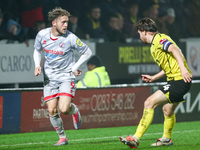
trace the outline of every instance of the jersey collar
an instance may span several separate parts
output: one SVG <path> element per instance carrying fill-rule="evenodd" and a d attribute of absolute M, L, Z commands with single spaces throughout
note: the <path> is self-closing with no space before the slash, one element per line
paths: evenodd
<path fill-rule="evenodd" d="M 156 33 L 156 35 L 155 33 L 151 42 L 151 46 L 152 45 L 155 37 L 158 33 Z"/>
<path fill-rule="evenodd" d="M 59 38 L 54 38 L 50 37 L 51 40 L 55 41 Z"/>

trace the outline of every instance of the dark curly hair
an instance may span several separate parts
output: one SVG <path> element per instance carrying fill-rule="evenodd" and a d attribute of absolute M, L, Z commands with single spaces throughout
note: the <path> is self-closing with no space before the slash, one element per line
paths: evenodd
<path fill-rule="evenodd" d="M 151 19 L 147 17 L 144 18 L 136 23 L 134 26 L 135 29 L 141 31 L 142 31 L 157 32 L 158 30 L 156 25 L 154 21 Z"/>

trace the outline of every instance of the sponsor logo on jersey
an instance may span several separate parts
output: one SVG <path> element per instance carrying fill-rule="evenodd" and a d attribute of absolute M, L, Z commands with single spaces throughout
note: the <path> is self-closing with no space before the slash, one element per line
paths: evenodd
<path fill-rule="evenodd" d="M 44 39 L 43 44 L 46 44 L 46 41 Z"/>
<path fill-rule="evenodd" d="M 59 43 L 59 46 L 62 48 L 64 48 L 65 44 L 63 43 Z"/>
<path fill-rule="evenodd" d="M 159 43 L 162 45 L 167 41 L 169 40 L 165 39 L 161 39 Z"/>
<path fill-rule="evenodd" d="M 49 50 L 48 50 L 44 48 L 43 49 L 46 54 L 62 55 L 63 55 L 63 51 Z"/>

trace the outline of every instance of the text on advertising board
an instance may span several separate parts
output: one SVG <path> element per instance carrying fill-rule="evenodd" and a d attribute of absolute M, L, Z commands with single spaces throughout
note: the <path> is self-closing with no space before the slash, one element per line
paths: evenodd
<path fill-rule="evenodd" d="M 152 63 L 150 62 L 154 63 L 153 57 L 151 55 L 150 51 L 150 47 L 148 46 L 137 46 L 121 47 L 120 45 L 119 50 L 119 62 L 120 64 L 135 63 Z"/>
<path fill-rule="evenodd" d="M 105 127 L 120 126 L 134 124 L 138 123 L 143 111 L 143 103 L 146 98 L 150 95 L 150 88 L 148 87 L 144 87 L 140 88 L 131 88 L 109 89 L 103 89 L 85 90 L 84 92 L 78 91 L 77 92 L 75 96 L 75 103 L 79 102 L 79 107 L 81 112 L 82 118 L 82 124 L 83 128 Z"/>
<path fill-rule="evenodd" d="M 29 71 L 31 68 L 31 59 L 29 55 L 25 56 L 21 55 L 22 56 L 1 56 L 0 59 L 1 71 L 4 72 L 10 72 L 25 71 Z"/>

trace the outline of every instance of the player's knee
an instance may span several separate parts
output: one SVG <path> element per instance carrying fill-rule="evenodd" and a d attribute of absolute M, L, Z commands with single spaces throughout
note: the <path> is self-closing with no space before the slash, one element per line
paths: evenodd
<path fill-rule="evenodd" d="M 169 117 L 173 115 L 175 113 L 170 109 L 168 109 L 164 107 L 162 108 L 164 115 L 165 113 L 165 116 Z"/>
<path fill-rule="evenodd" d="M 61 109 L 60 107 L 60 112 L 67 115 L 68 114 L 70 113 L 70 107 L 66 107 L 64 108 L 63 106 Z"/>
<path fill-rule="evenodd" d="M 148 98 L 144 103 L 144 108 L 153 109 L 156 107 L 152 99 L 150 98 Z"/>
<path fill-rule="evenodd" d="M 49 114 L 52 116 L 56 115 L 58 113 L 56 108 L 48 108 Z"/>
<path fill-rule="evenodd" d="M 144 102 L 144 108 L 148 108 L 151 107 L 151 101 L 152 100 L 148 99 Z"/>

